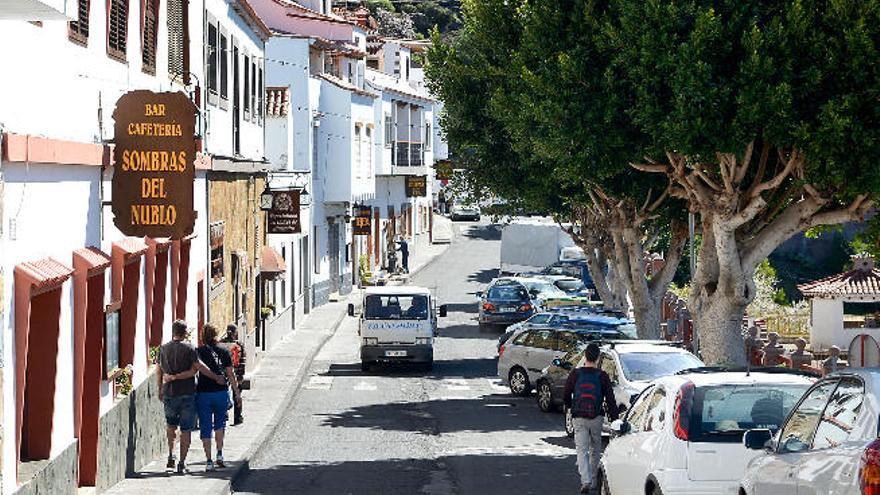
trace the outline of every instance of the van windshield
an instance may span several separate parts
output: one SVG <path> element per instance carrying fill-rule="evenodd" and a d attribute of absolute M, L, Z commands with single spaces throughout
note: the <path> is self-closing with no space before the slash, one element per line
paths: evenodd
<path fill-rule="evenodd" d="M 364 314 L 366 319 L 371 320 L 383 320 L 387 319 L 402 320 L 426 320 L 428 317 L 428 297 L 419 295 L 412 296 L 402 295 L 366 295 Z"/>

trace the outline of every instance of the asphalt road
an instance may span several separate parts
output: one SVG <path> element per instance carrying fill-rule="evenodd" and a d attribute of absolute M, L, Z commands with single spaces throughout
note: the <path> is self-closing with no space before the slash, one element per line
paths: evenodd
<path fill-rule="evenodd" d="M 360 372 L 356 319 L 349 317 L 316 358 L 294 404 L 266 449 L 251 463 L 251 472 L 236 484 L 236 493 L 371 494 L 538 494 L 577 493 L 579 485 L 575 467 L 573 443 L 564 434 L 561 414 L 541 414 L 533 398 L 515 398 L 496 381 L 496 333 L 481 333 L 476 325 L 476 292 L 494 277 L 499 255 L 500 231 L 486 224 L 457 224 L 454 243 L 443 255 L 415 276 L 412 283 L 432 288 L 440 301 L 449 305 L 449 316 L 442 321 L 436 345 L 434 370 L 428 373 L 402 368 L 386 368 Z"/>

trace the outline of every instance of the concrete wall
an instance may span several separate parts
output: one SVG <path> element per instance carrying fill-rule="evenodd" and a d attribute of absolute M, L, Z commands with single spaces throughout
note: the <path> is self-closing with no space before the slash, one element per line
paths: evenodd
<path fill-rule="evenodd" d="M 32 477 L 29 482 L 21 486 L 15 493 L 19 495 L 47 495 L 76 493 L 78 482 L 78 443 L 72 442 L 51 461 Z"/>

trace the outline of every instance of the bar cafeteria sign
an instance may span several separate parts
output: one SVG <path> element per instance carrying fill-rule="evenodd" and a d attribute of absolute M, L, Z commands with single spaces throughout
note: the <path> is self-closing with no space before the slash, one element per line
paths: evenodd
<path fill-rule="evenodd" d="M 195 106 L 183 92 L 155 93 L 144 89 L 124 94 L 118 101 L 114 112 L 115 128 L 114 172 L 112 186 L 112 208 L 115 226 L 127 236 L 180 239 L 192 233 L 195 221 L 193 202 L 195 143 Z"/>
<path fill-rule="evenodd" d="M 273 197 L 271 209 L 267 212 L 267 222 L 268 224 L 267 233 L 272 234 L 295 234 L 301 232 L 300 209 L 300 191 L 296 190 L 288 191 L 270 191 Z"/>
<path fill-rule="evenodd" d="M 368 206 L 357 206 L 354 211 L 355 215 L 352 221 L 353 227 L 353 235 L 371 235 L 371 225 L 372 209 Z"/>

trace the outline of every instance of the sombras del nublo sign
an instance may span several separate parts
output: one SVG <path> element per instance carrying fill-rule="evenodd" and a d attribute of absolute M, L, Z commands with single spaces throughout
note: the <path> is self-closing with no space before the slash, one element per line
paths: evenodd
<path fill-rule="evenodd" d="M 180 239 L 192 233 L 195 220 L 193 197 L 195 146 L 195 106 L 183 92 L 156 93 L 144 90 L 126 93 L 118 101 L 114 112 L 115 128 L 114 172 L 112 186 L 112 206 L 115 226 L 127 236 Z"/>

